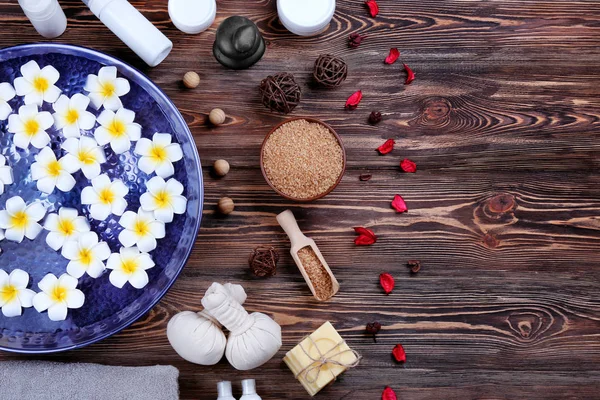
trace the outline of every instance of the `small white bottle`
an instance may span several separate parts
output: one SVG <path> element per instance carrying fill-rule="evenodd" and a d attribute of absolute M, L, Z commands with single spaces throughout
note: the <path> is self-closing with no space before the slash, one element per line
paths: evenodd
<path fill-rule="evenodd" d="M 218 397 L 217 400 L 237 400 L 233 397 L 232 392 L 232 386 L 230 381 L 222 381 L 217 384 L 218 393 Z"/>
<path fill-rule="evenodd" d="M 55 38 L 61 35 L 65 32 L 67 25 L 67 20 L 65 15 L 57 0 L 18 0 L 19 4 L 26 15 L 38 33 L 45 38 Z"/>
<path fill-rule="evenodd" d="M 126 0 L 82 0 L 98 18 L 118 37 L 143 60 L 150 66 L 153 67 L 161 63 L 169 54 L 173 46 L 172 42 L 134 7 Z"/>
<path fill-rule="evenodd" d="M 242 384 L 243 396 L 239 399 L 242 400 L 261 400 L 261 398 L 256 392 L 255 384 L 255 380 L 253 379 L 245 379 L 247 380 L 242 380 Z"/>
<path fill-rule="evenodd" d="M 277 7 L 279 19 L 286 29 L 297 35 L 304 36 L 312 36 L 317 35 L 324 31 L 328 28 L 336 10 L 336 0 L 277 0 Z"/>

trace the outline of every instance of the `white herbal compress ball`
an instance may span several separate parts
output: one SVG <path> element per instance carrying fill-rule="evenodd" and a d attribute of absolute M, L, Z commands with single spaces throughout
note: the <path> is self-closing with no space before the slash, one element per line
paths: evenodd
<path fill-rule="evenodd" d="M 249 370 L 260 366 L 268 361 L 275 355 L 282 345 L 281 328 L 275 321 L 265 314 L 257 313 L 248 314 L 240 304 L 229 293 L 226 287 L 217 283 L 213 283 L 202 300 L 202 304 L 211 315 L 230 331 L 225 352 L 226 357 L 232 366 L 239 370 Z"/>
<path fill-rule="evenodd" d="M 221 325 L 206 309 L 200 312 L 183 311 L 177 314 L 169 321 L 167 328 L 167 336 L 170 343 L 174 349 L 181 357 L 190 362 L 202 365 L 214 365 L 222 358 L 225 351 L 226 343 L 226 338 Z M 224 288 L 239 304 L 243 304 L 247 297 L 242 285 L 225 284 Z"/>

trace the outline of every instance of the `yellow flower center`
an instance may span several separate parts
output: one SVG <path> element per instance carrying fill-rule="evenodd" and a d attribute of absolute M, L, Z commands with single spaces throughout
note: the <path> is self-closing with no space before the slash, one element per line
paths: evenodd
<path fill-rule="evenodd" d="M 59 162 L 55 160 L 49 163 L 46 167 L 47 172 L 49 176 L 55 178 L 59 176 L 62 170 L 62 168 Z"/>
<path fill-rule="evenodd" d="M 93 164 L 96 160 L 95 156 L 91 150 L 79 150 L 78 154 L 77 156 L 80 162 L 87 165 Z"/>
<path fill-rule="evenodd" d="M 34 78 L 33 85 L 35 91 L 40 92 L 42 93 L 47 91 L 50 85 L 47 79 L 41 76 L 37 76 L 39 77 Z"/>
<path fill-rule="evenodd" d="M 4 303 L 8 303 L 14 300 L 18 295 L 18 289 L 13 285 L 7 285 L 0 289 L 0 298 Z"/>
<path fill-rule="evenodd" d="M 23 229 L 28 225 L 29 219 L 28 214 L 24 211 L 19 211 L 14 215 L 12 217 L 12 225 L 14 228 Z"/>
<path fill-rule="evenodd" d="M 145 236 L 149 234 L 150 232 L 150 228 L 149 224 L 145 221 L 137 220 L 133 229 L 135 233 L 139 236 Z"/>
<path fill-rule="evenodd" d="M 170 203 L 170 196 L 166 191 L 162 190 L 163 191 L 158 192 L 155 197 L 155 201 L 158 208 L 163 208 L 169 205 Z"/>
<path fill-rule="evenodd" d="M 92 259 L 92 253 L 90 249 L 81 249 L 79 255 L 79 261 L 83 264 L 88 265 L 91 263 Z"/>
<path fill-rule="evenodd" d="M 161 146 L 155 145 L 153 145 L 150 155 L 152 158 L 159 162 L 163 162 L 163 161 L 167 160 L 167 153 L 165 148 Z"/>
<path fill-rule="evenodd" d="M 100 91 L 102 96 L 106 97 L 110 97 L 114 95 L 116 90 L 115 85 L 111 82 L 106 82 L 101 84 L 101 89 Z"/>
<path fill-rule="evenodd" d="M 63 235 L 67 236 L 71 236 L 75 231 L 75 226 L 72 220 L 62 219 L 61 219 L 59 223 L 59 225 L 58 229 Z"/>
<path fill-rule="evenodd" d="M 122 121 L 117 119 L 113 119 L 113 120 L 107 128 L 110 134 L 115 138 L 119 138 L 125 135 L 126 133 L 126 125 Z"/>
<path fill-rule="evenodd" d="M 103 188 L 99 194 L 99 201 L 104 204 L 112 204 L 112 203 L 115 199 L 115 195 L 111 189 L 109 188 Z"/>
<path fill-rule="evenodd" d="M 52 291 L 50 295 L 51 299 L 55 302 L 62 302 L 66 301 L 67 293 L 67 292 L 66 288 L 62 287 L 63 286 L 56 285 Z"/>
<path fill-rule="evenodd" d="M 78 121 L 79 117 L 79 112 L 77 109 L 69 108 L 65 115 L 65 118 L 66 122 L 70 125 L 74 124 Z"/>
<path fill-rule="evenodd" d="M 26 134 L 31 137 L 32 136 L 37 135 L 35 134 L 39 131 L 40 127 L 39 123 L 34 119 L 30 119 L 24 123 L 24 129 Z"/>
<path fill-rule="evenodd" d="M 123 260 L 122 263 L 122 269 L 125 273 L 130 274 L 132 274 L 136 272 L 139 267 L 139 263 L 134 259 L 129 259 L 127 260 Z"/>

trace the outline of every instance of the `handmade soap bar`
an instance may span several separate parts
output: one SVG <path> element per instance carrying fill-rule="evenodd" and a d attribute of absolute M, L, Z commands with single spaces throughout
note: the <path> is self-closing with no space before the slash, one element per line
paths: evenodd
<path fill-rule="evenodd" d="M 356 352 L 349 347 L 330 322 L 326 322 L 314 332 L 286 354 L 283 360 L 312 397 L 347 369 L 358 365 L 360 357 Z"/>

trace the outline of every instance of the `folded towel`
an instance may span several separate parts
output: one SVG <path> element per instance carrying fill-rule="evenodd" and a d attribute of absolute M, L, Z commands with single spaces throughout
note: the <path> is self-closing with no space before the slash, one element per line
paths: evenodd
<path fill-rule="evenodd" d="M 172 366 L 132 367 L 104 366 L 96 364 L 80 363 L 67 364 L 52 362 L 28 361 L 9 361 L 0 363 L 0 399 L 15 400 L 35 399 L 44 400 L 173 400 L 179 399 L 178 390 L 178 381 L 179 371 Z"/>

